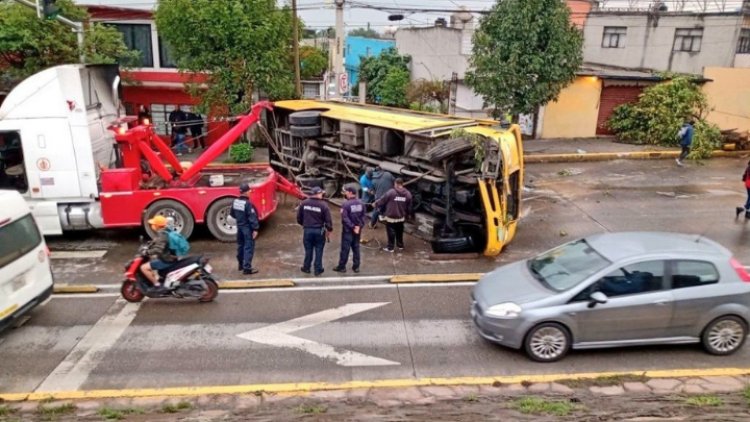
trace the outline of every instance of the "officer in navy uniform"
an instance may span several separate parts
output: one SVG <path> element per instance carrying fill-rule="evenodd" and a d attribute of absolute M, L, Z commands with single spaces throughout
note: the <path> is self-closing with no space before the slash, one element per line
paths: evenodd
<path fill-rule="evenodd" d="M 297 219 L 298 224 L 302 225 L 304 230 L 303 239 L 305 254 L 303 265 L 300 270 L 305 273 L 310 273 L 314 252 L 315 257 L 314 264 L 314 272 L 315 276 L 321 275 L 324 271 L 322 261 L 323 250 L 327 239 L 327 234 L 333 230 L 330 210 L 327 204 L 323 199 L 323 190 L 319 187 L 313 187 L 311 196 L 304 200 L 298 208 Z"/>
<path fill-rule="evenodd" d="M 361 200 L 357 198 L 357 187 L 349 185 L 344 188 L 344 193 L 346 200 L 341 207 L 342 228 L 340 258 L 337 266 L 332 270 L 342 273 L 346 273 L 346 265 L 350 250 L 352 251 L 353 271 L 358 274 L 360 270 L 360 241 L 361 231 L 365 224 L 366 209 L 364 204 Z"/>
<path fill-rule="evenodd" d="M 244 182 L 239 185 L 240 196 L 233 201 L 230 216 L 234 218 L 237 222 L 237 242 L 238 246 L 237 251 L 238 269 L 247 275 L 255 274 L 259 271 L 251 266 L 254 253 L 255 243 L 258 234 L 259 226 L 259 222 L 257 212 L 249 198 L 250 186 Z"/>

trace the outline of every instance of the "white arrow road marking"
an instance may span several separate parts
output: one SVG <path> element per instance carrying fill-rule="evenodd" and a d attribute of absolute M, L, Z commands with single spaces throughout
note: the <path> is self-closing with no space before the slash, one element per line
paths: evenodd
<path fill-rule="evenodd" d="M 40 392 L 69 391 L 78 390 L 86 380 L 91 372 L 103 361 L 106 352 L 112 347 L 135 318 L 141 303 L 127 303 L 122 299 L 118 299 L 109 309 L 106 314 L 93 326 L 64 359 L 40 385 L 35 391 Z"/>
<path fill-rule="evenodd" d="M 294 336 L 288 334 L 321 324 L 326 323 L 390 304 L 390 302 L 381 302 L 379 303 L 352 303 L 336 308 L 326 310 L 246 332 L 236 336 L 257 343 L 273 346 L 290 348 L 306 352 L 322 358 L 334 361 L 338 365 L 350 367 L 359 366 L 379 366 L 400 365 L 400 363 L 339 348 Z"/>

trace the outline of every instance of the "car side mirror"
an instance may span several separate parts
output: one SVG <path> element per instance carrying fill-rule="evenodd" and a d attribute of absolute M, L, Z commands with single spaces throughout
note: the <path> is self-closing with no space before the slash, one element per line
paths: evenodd
<path fill-rule="evenodd" d="M 608 297 L 603 293 L 599 291 L 597 291 L 592 293 L 589 297 L 590 301 L 589 303 L 589 307 L 592 308 L 598 304 L 603 304 L 607 303 L 608 299 Z"/>

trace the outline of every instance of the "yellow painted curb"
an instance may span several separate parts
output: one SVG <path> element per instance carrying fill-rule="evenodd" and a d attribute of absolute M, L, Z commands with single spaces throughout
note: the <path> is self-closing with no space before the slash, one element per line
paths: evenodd
<path fill-rule="evenodd" d="M 424 378 L 416 379 L 392 379 L 365 381 L 352 381 L 339 383 L 316 382 L 219 386 L 139 389 L 103 390 L 15 393 L 0 394 L 0 401 L 24 401 L 88 399 L 145 397 L 154 396 L 197 396 L 221 394 L 247 394 L 260 392 L 293 395 L 303 395 L 314 391 L 343 390 L 366 388 L 399 388 L 431 386 L 478 385 L 491 385 L 498 382 L 502 384 L 535 383 L 545 383 L 576 379 L 594 379 L 602 377 L 624 376 L 628 375 L 643 376 L 650 378 L 683 378 L 717 376 L 742 376 L 750 374 L 750 368 L 714 368 L 712 369 L 686 369 L 643 371 L 603 372 L 560 374 L 483 377 Z"/>
<path fill-rule="evenodd" d="M 526 154 L 524 157 L 524 163 L 541 163 L 564 162 L 580 162 L 603 161 L 621 159 L 646 160 L 647 159 L 662 159 L 675 158 L 679 156 L 680 151 L 672 150 L 667 150 L 663 151 L 643 151 L 621 152 L 589 153 L 540 154 Z M 750 151 L 729 151 L 717 150 L 712 153 L 712 158 L 744 157 L 750 154 Z"/>
<path fill-rule="evenodd" d="M 428 283 L 433 282 L 437 283 L 446 282 L 458 282 L 477 281 L 485 274 L 481 273 L 458 273 L 454 274 L 424 274 L 398 275 L 394 276 L 390 279 L 390 283 Z"/>
<path fill-rule="evenodd" d="M 88 293 L 97 293 L 99 290 L 99 288 L 93 285 L 73 285 L 62 284 L 58 285 L 54 285 L 53 289 L 53 293 L 58 294 L 65 294 Z"/>
<path fill-rule="evenodd" d="M 224 281 L 219 283 L 219 289 L 246 289 L 261 288 L 284 287 L 294 287 L 295 283 L 290 279 L 280 279 L 276 280 L 248 281 L 239 280 L 235 281 Z"/>

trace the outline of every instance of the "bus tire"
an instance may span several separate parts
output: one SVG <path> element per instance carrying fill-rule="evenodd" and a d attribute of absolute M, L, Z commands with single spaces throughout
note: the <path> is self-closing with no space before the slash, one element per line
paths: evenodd
<path fill-rule="evenodd" d="M 234 199 L 227 197 L 215 201 L 208 209 L 206 217 L 206 224 L 211 234 L 218 240 L 222 242 L 232 242 L 236 240 L 237 227 L 235 223 L 231 224 L 228 218 Z"/>
<path fill-rule="evenodd" d="M 143 225 L 148 235 L 153 239 L 156 237 L 156 232 L 153 231 L 148 223 L 148 220 L 158 215 L 166 217 L 173 217 L 175 221 L 175 228 L 186 238 L 190 237 L 194 229 L 195 222 L 192 214 L 186 206 L 175 200 L 166 199 L 154 202 L 147 208 L 143 218 Z"/>
<path fill-rule="evenodd" d="M 289 124 L 295 126 L 319 126 L 321 118 L 320 117 L 321 113 L 318 111 L 300 111 L 289 114 Z"/>
<path fill-rule="evenodd" d="M 321 135 L 321 126 L 290 126 L 290 132 L 292 136 L 302 138 L 312 138 L 317 137 Z"/>

